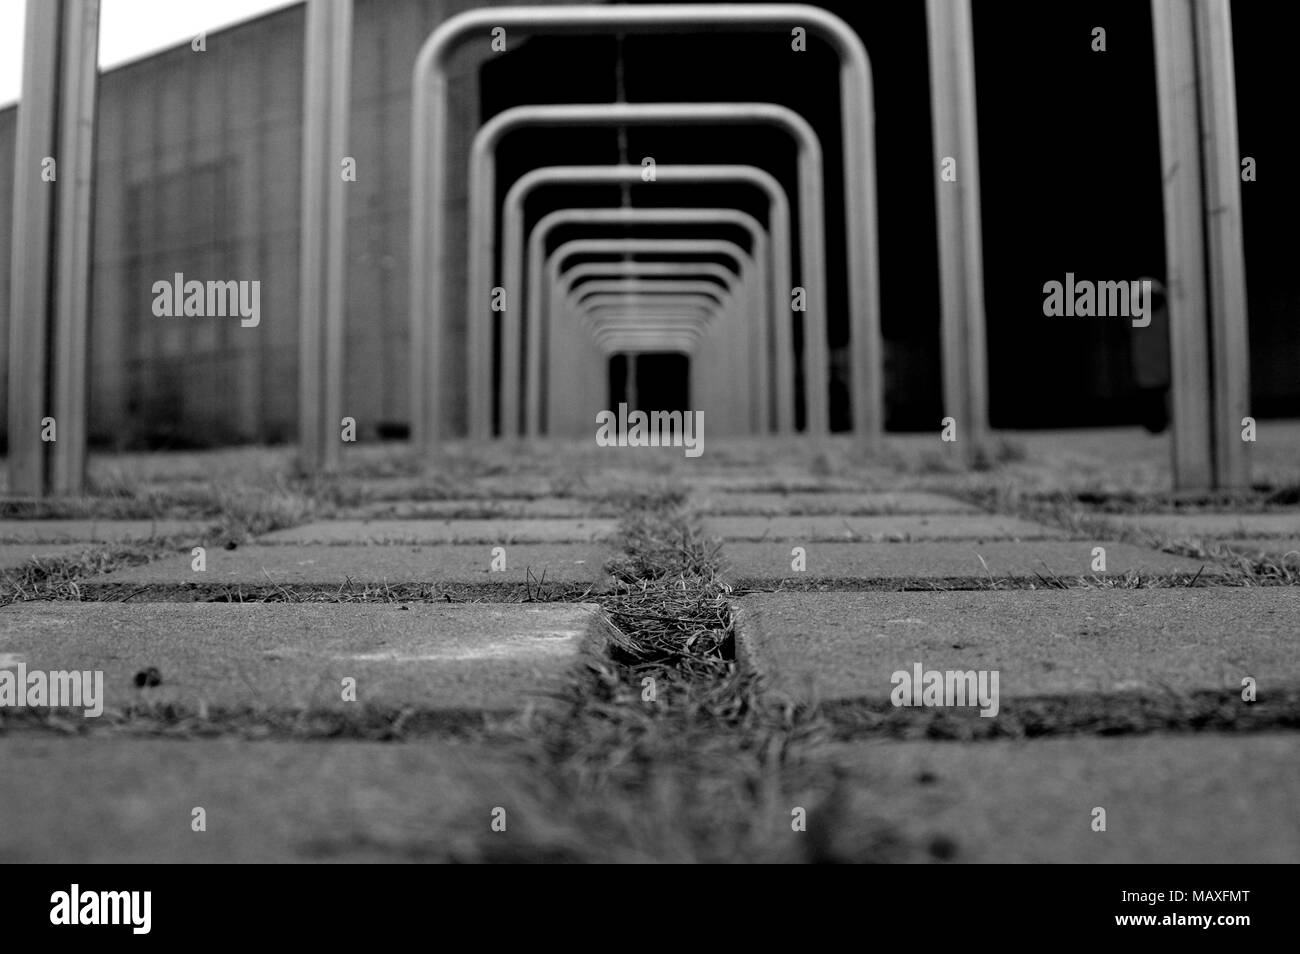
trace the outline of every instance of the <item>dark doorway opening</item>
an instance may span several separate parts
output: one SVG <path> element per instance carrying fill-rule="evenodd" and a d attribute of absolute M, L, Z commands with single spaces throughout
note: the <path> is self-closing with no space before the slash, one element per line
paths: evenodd
<path fill-rule="evenodd" d="M 657 411 L 688 411 L 690 404 L 689 384 L 690 358 L 681 352 L 649 352 L 631 355 L 619 353 L 611 357 L 609 363 L 610 408 L 615 408 L 621 403 L 627 403 L 630 410 Z"/>

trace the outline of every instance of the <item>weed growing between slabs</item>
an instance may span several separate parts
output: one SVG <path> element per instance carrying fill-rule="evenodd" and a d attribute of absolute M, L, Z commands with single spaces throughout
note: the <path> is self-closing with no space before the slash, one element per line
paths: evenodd
<path fill-rule="evenodd" d="M 1173 498 L 1167 494 L 1109 493 L 1023 493 L 1009 486 L 959 494 L 963 498 L 993 513 L 1007 513 L 1065 529 L 1077 538 L 1126 542 L 1216 564 L 1229 571 L 1224 575 L 1201 579 L 1201 585 L 1228 586 L 1300 586 L 1300 552 L 1247 551 L 1212 539 L 1190 539 L 1113 525 L 1103 520 L 1104 515 L 1167 512 L 1191 513 L 1230 510 L 1235 513 L 1289 512 L 1299 492 L 1294 485 L 1242 493 L 1219 492 L 1198 497 Z M 1065 580 L 1070 585 L 1119 586 L 1123 587 L 1196 585 L 1196 579 L 1188 579 L 1185 574 L 1174 573 L 1152 578 L 1117 580 L 1084 577 Z M 1003 588 L 1024 588 L 1008 580 Z"/>
<path fill-rule="evenodd" d="M 799 807 L 813 818 L 838 784 L 833 770 L 809 758 L 827 731 L 817 715 L 762 700 L 752 677 L 736 670 L 729 589 L 716 575 L 716 547 L 704 539 L 678 494 L 629 497 L 620 540 L 625 554 L 609 567 L 618 582 L 614 593 L 600 600 L 609 619 L 610 652 L 589 661 L 580 677 L 549 709 L 536 711 L 503 728 L 529 766 L 535 783 L 529 811 L 550 820 L 549 825 L 521 817 L 518 835 L 509 839 L 487 834 L 477 842 L 477 860 L 516 861 L 560 856 L 582 861 L 818 861 L 825 839 L 792 830 L 792 812 Z"/>
<path fill-rule="evenodd" d="M 31 559 L 19 566 L 0 573 L 0 607 L 25 600 L 48 599 L 82 600 L 82 584 L 97 575 L 148 562 L 166 552 L 170 548 L 166 541 L 151 541 L 147 543 L 92 547 L 76 555 Z"/>

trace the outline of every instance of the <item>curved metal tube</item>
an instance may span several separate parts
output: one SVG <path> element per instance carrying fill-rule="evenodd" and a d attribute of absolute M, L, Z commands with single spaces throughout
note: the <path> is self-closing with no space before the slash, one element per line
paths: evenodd
<path fill-rule="evenodd" d="M 841 58 L 841 107 L 848 260 L 859 267 L 850 269 L 852 366 L 865 372 L 852 382 L 854 425 L 870 443 L 879 435 L 882 415 L 876 227 L 874 127 L 870 62 L 860 38 L 842 19 L 821 8 L 795 4 L 705 4 L 695 5 L 500 7 L 468 11 L 448 19 L 426 40 L 417 60 L 413 85 L 411 329 L 413 393 L 412 432 L 419 449 L 426 453 L 440 437 L 441 409 L 437 388 L 427 375 L 440 356 L 440 329 L 434 323 L 443 308 L 444 259 L 449 243 L 444 213 L 449 195 L 449 169 L 445 149 L 448 139 L 450 86 L 447 75 L 448 54 L 465 37 L 478 30 L 486 36 L 492 27 L 516 28 L 532 34 L 671 33 L 707 28 L 787 33 L 796 24 L 828 42 Z M 864 378 L 872 375 L 872 389 Z"/>
<path fill-rule="evenodd" d="M 653 239 L 614 238 L 570 240 L 557 247 L 547 259 L 545 267 L 546 280 L 541 285 L 548 290 L 549 306 L 540 312 L 541 326 L 562 324 L 565 312 L 563 305 L 564 285 L 560 278 L 562 268 L 566 273 L 599 263 L 571 261 L 579 256 L 666 256 L 723 258 L 729 262 L 728 270 L 737 280 L 737 308 L 732 310 L 740 315 L 752 313 L 761 288 L 767 285 L 766 262 L 761 258 L 756 261 L 740 246 L 731 240 L 709 239 Z M 558 399 L 559 390 L 563 388 L 571 394 L 576 386 L 581 391 L 581 375 L 575 370 L 582 358 L 570 347 L 564 347 L 561 332 L 554 330 L 549 335 L 547 369 L 548 385 L 545 391 L 544 408 L 548 433 L 576 432 L 575 409 L 571 403 Z M 692 364 L 692 394 L 703 394 L 696 378 L 703 363 L 695 360 Z M 785 371 L 789 371 L 789 355 L 777 356 Z M 629 264 L 634 267 L 642 263 L 634 261 L 606 264 Z M 699 264 L 695 262 L 678 262 L 687 265 Z M 723 358 L 735 351 L 721 353 Z M 704 383 L 711 383 L 706 375 Z"/>
<path fill-rule="evenodd" d="M 735 209 L 648 209 L 602 208 L 598 209 L 567 209 L 549 213 L 534 226 L 528 241 L 528 263 L 529 269 L 527 314 L 539 316 L 539 321 L 530 322 L 528 365 L 525 381 L 529 389 L 527 432 L 531 435 L 539 432 L 538 415 L 541 404 L 541 335 L 546 319 L 543 310 L 543 262 L 546 240 L 552 230 L 566 224 L 736 224 L 749 232 L 756 260 L 767 263 L 769 258 L 766 232 L 752 216 Z M 761 319 L 748 337 L 751 348 L 748 385 L 756 402 L 757 428 L 766 430 L 766 410 L 769 405 L 766 327 Z M 792 392 L 791 349 L 782 348 L 780 340 L 776 349 L 777 379 L 789 379 Z M 511 378 L 502 374 L 503 390 L 511 387 Z M 791 396 L 788 423 L 793 424 L 793 400 Z M 761 313 L 761 305 L 748 310 L 748 314 Z M 771 255 L 774 269 L 780 257 Z M 787 422 L 781 419 L 779 429 Z"/>
<path fill-rule="evenodd" d="M 793 353 L 792 322 L 782 319 L 790 314 L 783 306 L 790 293 L 794 249 L 789 222 L 789 203 L 784 189 L 770 173 L 753 166 L 729 164 L 691 165 L 665 165 L 656 169 L 656 182 L 676 184 L 742 183 L 762 190 L 768 199 L 768 230 L 772 238 L 769 304 L 775 351 Z M 642 184 L 642 168 L 626 164 L 610 166 L 562 166 L 534 169 L 520 178 L 509 190 L 503 208 L 503 274 L 506 289 L 517 289 L 523 282 L 525 245 L 522 239 L 524 202 L 535 188 L 557 184 Z M 509 411 L 511 382 L 517 379 L 517 323 L 507 311 L 503 325 L 503 408 Z M 793 378 L 777 380 L 778 428 L 781 432 L 794 431 Z M 825 338 L 825 310 L 814 309 L 809 318 L 810 325 L 821 327 L 812 337 Z M 809 227 L 819 232 L 823 225 L 819 203 L 804 216 L 814 220 Z M 805 399 L 825 388 L 825 382 L 806 377 Z M 759 328 L 758 354 L 768 355 L 768 328 Z M 528 323 L 530 353 L 536 353 L 536 325 Z M 524 287 L 528 314 L 535 305 L 530 285 Z M 536 407 L 536 392 L 529 392 L 530 407 Z M 768 411 L 765 404 L 761 417 L 766 422 Z M 525 383 L 534 369 L 528 368 L 524 376 Z M 525 424 L 530 433 L 535 433 L 534 424 Z M 768 361 L 763 359 L 765 377 Z M 488 359 L 480 355 L 480 364 Z"/>

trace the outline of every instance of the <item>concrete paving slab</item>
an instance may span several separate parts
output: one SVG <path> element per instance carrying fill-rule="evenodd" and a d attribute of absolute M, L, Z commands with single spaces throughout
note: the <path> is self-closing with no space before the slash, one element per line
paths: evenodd
<path fill-rule="evenodd" d="M 926 540 L 1049 539 L 1065 537 L 1061 530 L 1013 517 L 985 514 L 945 514 L 941 515 L 849 516 L 735 517 L 711 517 L 704 521 L 704 533 L 728 540 L 747 541 L 756 540 L 900 542 Z"/>
<path fill-rule="evenodd" d="M 425 710 L 516 710 L 561 685 L 583 649 L 602 638 L 602 613 L 595 604 L 167 603 L 26 602 L 0 608 L 0 657 L 7 669 L 22 664 L 29 670 L 103 670 L 104 707 L 116 710 L 146 700 L 231 708 L 253 707 L 295 711 L 321 708 L 354 712 L 359 704 Z M 162 683 L 144 693 L 134 685 L 137 672 L 158 668 Z M 355 678 L 355 701 L 343 700 L 343 678 Z"/>
<path fill-rule="evenodd" d="M 702 494 L 691 503 L 698 512 L 715 515 L 758 515 L 762 516 L 835 515 L 851 516 L 862 515 L 903 514 L 979 513 L 976 507 L 957 499 L 937 494 L 918 492 L 871 492 L 849 493 L 841 492 L 749 493 L 739 492 Z"/>
<path fill-rule="evenodd" d="M 812 861 L 937 861 L 1001 863 L 1295 863 L 1300 861 L 1300 734 L 1253 735 L 1194 734 L 983 742 L 874 742 L 829 746 L 824 758 L 846 772 L 836 797 L 808 811 L 808 832 L 787 836 Z M 1092 830 L 1095 808 L 1105 809 L 1105 831 Z"/>
<path fill-rule="evenodd" d="M 45 559 L 75 556 L 83 550 L 84 546 L 72 546 L 61 544 L 20 543 L 18 544 L 0 544 L 0 571 L 15 569 L 32 559 Z"/>
<path fill-rule="evenodd" d="M 371 520 L 381 518 L 409 520 L 416 519 L 526 519 L 608 517 L 617 516 L 612 505 L 576 498 L 547 497 L 534 499 L 520 498 L 505 498 L 474 500 L 441 500 L 435 501 L 403 500 L 377 501 L 343 509 L 342 516 Z"/>
<path fill-rule="evenodd" d="M 57 738 L 46 735 L 15 735 L 0 739 L 0 764 L 0 863 L 159 863 L 381 862 L 475 860 L 489 830 L 494 806 L 507 808 L 507 831 L 487 837 L 516 845 L 545 824 L 497 753 L 482 745 L 427 739 L 412 743 L 242 741 L 229 739 Z M 206 831 L 192 831 L 193 809 L 204 808 Z"/>
<path fill-rule="evenodd" d="M 199 544 L 209 528 L 200 522 L 168 520 L 104 520 L 50 519 L 46 520 L 0 520 L 0 542 L 35 542 L 54 543 L 71 542 L 94 543 L 126 542 L 178 536 L 183 536 Z"/>
<path fill-rule="evenodd" d="M 264 544 L 426 544 L 485 543 L 495 545 L 518 543 L 592 542 L 611 535 L 617 528 L 617 521 L 601 519 L 474 520 L 345 520 L 325 521 L 277 531 L 261 536 L 257 542 Z"/>
<path fill-rule="evenodd" d="M 1202 572 L 1203 576 L 1220 575 L 1226 571 L 1215 565 L 1138 546 L 1104 541 L 1026 541 L 878 543 L 796 543 L 788 541 L 726 543 L 721 552 L 725 576 L 730 582 L 757 585 L 782 581 L 801 586 L 820 579 L 845 584 L 875 581 L 937 579 L 978 581 L 1078 577 L 1121 577 L 1131 572 L 1149 575 Z M 803 546 L 807 568 L 803 572 L 792 569 L 794 546 Z M 1104 547 L 1106 572 L 1093 571 L 1095 546 Z"/>
<path fill-rule="evenodd" d="M 607 580 L 602 567 L 613 552 L 591 544 L 514 544 L 504 546 L 505 570 L 492 571 L 494 547 L 484 544 L 425 546 L 351 546 L 320 544 L 297 546 L 241 546 L 234 550 L 209 549 L 204 572 L 194 572 L 189 552 L 96 577 L 95 583 L 165 585 L 199 584 L 264 586 L 274 584 L 285 586 L 313 584 L 390 584 L 419 583 L 445 585 L 498 585 L 521 584 L 543 579 L 554 583 L 597 584 Z"/>
<path fill-rule="evenodd" d="M 1164 538 L 1192 539 L 1227 538 L 1292 537 L 1300 536 L 1300 510 L 1275 512 L 1241 514 L 1223 513 L 1151 514 L 1110 515 L 1102 519 L 1116 529 L 1144 532 Z"/>
<path fill-rule="evenodd" d="M 1243 588 L 1153 588 L 883 593 L 797 593 L 750 596 L 739 601 L 737 651 L 744 663 L 762 674 L 773 690 L 801 699 L 890 701 L 894 672 L 966 670 L 998 672 L 1001 700 L 1042 696 L 1129 693 L 1167 694 L 1207 690 L 1240 692 L 1243 677 L 1253 677 L 1261 687 L 1300 686 L 1300 589 L 1285 587 Z"/>

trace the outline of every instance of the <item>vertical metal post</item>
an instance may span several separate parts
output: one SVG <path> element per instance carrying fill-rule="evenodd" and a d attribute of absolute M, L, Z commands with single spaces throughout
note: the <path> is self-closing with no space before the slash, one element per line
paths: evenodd
<path fill-rule="evenodd" d="M 629 410 L 640 409 L 637 388 L 636 374 L 639 355 L 635 352 L 626 352 L 626 385 L 625 390 L 627 403 Z"/>
<path fill-rule="evenodd" d="M 347 152 L 353 0 L 309 0 L 307 7 L 304 100 L 300 288 L 299 440 L 302 465 L 309 470 L 334 469 L 339 461 L 345 341 L 346 187 L 341 163 Z"/>
<path fill-rule="evenodd" d="M 78 494 L 84 489 L 87 437 L 87 364 L 90 299 L 96 86 L 98 65 L 99 0 L 65 0 L 62 36 L 59 154 L 59 188 L 57 206 L 57 281 L 54 305 L 54 359 L 52 400 L 59 438 L 51 447 L 51 488 L 55 494 Z"/>
<path fill-rule="evenodd" d="M 49 271 L 53 266 L 49 242 L 55 185 L 42 180 L 43 160 L 54 155 L 56 130 L 60 4 L 28 2 L 25 25 L 22 91 L 17 117 L 12 244 L 9 360 L 9 493 L 42 496 L 46 491 L 46 450 L 40 435 L 42 418 L 49 412 L 46 401 L 48 342 Z"/>
<path fill-rule="evenodd" d="M 1175 489 L 1190 490 L 1248 483 L 1249 478 L 1245 452 L 1236 432 L 1248 405 L 1249 389 L 1245 293 L 1230 27 L 1227 0 L 1152 0 L 1160 120 L 1173 404 L 1173 464 Z"/>
<path fill-rule="evenodd" d="M 1246 289 L 1231 17 L 1229 0 L 1201 0 L 1194 5 L 1200 99 L 1207 276 L 1213 387 L 1211 435 L 1213 441 L 1216 485 L 1220 487 L 1247 487 L 1251 481 L 1247 444 L 1240 439 L 1241 419 L 1250 413 L 1250 379 Z"/>
<path fill-rule="evenodd" d="M 86 427 L 86 358 L 95 92 L 97 74 L 98 0 L 59 0 L 27 4 L 23 83 L 16 138 L 10 328 L 9 491 L 15 494 L 80 493 L 84 483 Z M 54 419 L 54 440 L 47 443 L 42 436 L 46 416 Z"/>
<path fill-rule="evenodd" d="M 987 429 L 986 351 L 982 248 L 971 10 L 969 0 L 927 0 L 937 223 L 941 285 L 941 322 L 944 413 L 956 419 L 959 443 L 967 460 L 973 460 Z M 956 181 L 942 181 L 940 174 L 945 157 L 956 160 Z"/>

